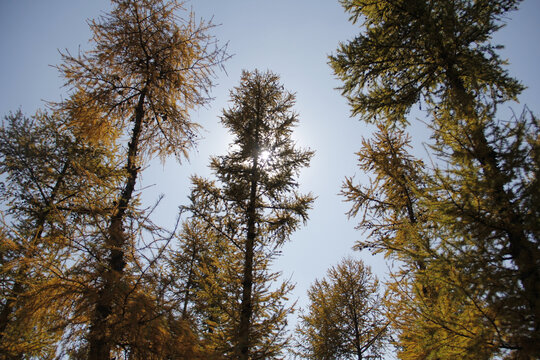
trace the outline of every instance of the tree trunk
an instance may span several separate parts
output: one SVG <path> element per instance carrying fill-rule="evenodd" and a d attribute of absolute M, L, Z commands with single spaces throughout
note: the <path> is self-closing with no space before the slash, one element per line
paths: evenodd
<path fill-rule="evenodd" d="M 110 360 L 110 353 L 114 344 L 111 338 L 112 332 L 110 324 L 110 317 L 113 313 L 115 300 L 119 297 L 118 289 L 123 277 L 123 271 L 126 263 L 124 259 L 126 242 L 127 238 L 123 228 L 127 208 L 132 198 L 138 174 L 140 169 L 137 165 L 138 149 L 145 111 L 144 106 L 147 90 L 146 88 L 141 91 L 134 115 L 134 122 L 131 139 L 128 145 L 128 149 L 126 169 L 127 175 L 124 187 L 117 202 L 117 206 L 111 217 L 108 229 L 108 236 L 106 240 L 106 244 L 110 252 L 107 264 L 108 266 L 103 275 L 103 286 L 99 291 L 89 332 L 89 360 Z"/>
<path fill-rule="evenodd" d="M 256 234 L 255 230 L 256 210 L 255 206 L 257 187 L 256 174 L 257 168 L 257 157 L 254 158 L 253 177 L 251 184 L 249 204 L 247 214 L 247 233 L 245 254 L 244 259 L 243 286 L 239 332 L 239 339 L 240 355 L 239 359 L 244 360 L 249 360 L 250 340 L 250 333 L 252 310 L 253 265 L 254 251 L 254 246 Z"/>
<path fill-rule="evenodd" d="M 456 61 L 453 56 L 453 52 L 447 49 L 436 24 L 432 22 L 429 26 L 431 30 L 428 35 L 432 37 L 433 44 L 438 44 L 438 48 L 434 49 L 439 55 L 441 61 L 440 65 L 445 71 L 446 80 L 453 102 L 460 105 L 455 108 L 457 115 L 466 120 L 471 133 L 471 144 L 474 150 L 474 158 L 480 162 L 485 177 L 488 181 L 498 206 L 498 219 L 502 224 L 501 228 L 507 237 L 509 244 L 508 250 L 518 270 L 519 278 L 525 290 L 525 297 L 534 319 L 536 332 L 540 331 L 540 270 L 537 265 L 540 255 L 537 245 L 530 241 L 522 228 L 523 222 L 522 216 L 514 210 L 514 205 L 512 201 L 512 195 L 505 190 L 504 178 L 497 160 L 497 155 L 485 135 L 483 125 L 474 106 L 475 102 L 474 95 L 467 91 L 462 79 L 456 69 Z M 423 19 L 430 18 L 429 9 L 423 8 L 422 15 Z"/>
<path fill-rule="evenodd" d="M 0 344 L 5 334 L 5 331 L 9 323 L 9 319 L 14 310 L 15 304 L 19 296 L 22 292 L 23 288 L 21 282 L 18 280 L 20 275 L 20 271 L 19 271 L 16 278 L 10 291 L 10 296 L 8 296 L 0 314 Z"/>
<path fill-rule="evenodd" d="M 353 322 L 354 332 L 354 345 L 356 352 L 358 360 L 362 360 L 363 351 L 361 342 L 360 333 L 360 326 L 357 313 L 355 307 L 357 303 L 355 297 L 354 290 L 353 290 L 352 297 L 353 297 L 351 301 L 348 305 L 351 317 Z"/>
<path fill-rule="evenodd" d="M 257 99 L 256 109 L 257 111 L 254 128 L 254 151 L 251 169 L 251 179 L 249 200 L 247 212 L 247 226 L 246 247 L 244 257 L 243 286 L 240 318 L 239 331 L 239 360 L 248 360 L 251 346 L 250 332 L 252 313 L 253 313 L 252 302 L 253 272 L 254 248 L 256 233 L 256 203 L 258 179 L 259 133 L 258 127 L 260 122 L 259 119 L 260 108 L 259 99 Z"/>
<path fill-rule="evenodd" d="M 189 303 L 189 296 L 192 289 L 193 283 L 193 277 L 195 276 L 194 271 L 195 263 L 198 251 L 197 244 L 196 242 L 193 242 L 193 246 L 191 255 L 190 260 L 189 269 L 186 284 L 186 288 L 184 292 L 184 297 L 182 313 L 182 318 L 185 319 L 187 318 L 187 310 Z"/>

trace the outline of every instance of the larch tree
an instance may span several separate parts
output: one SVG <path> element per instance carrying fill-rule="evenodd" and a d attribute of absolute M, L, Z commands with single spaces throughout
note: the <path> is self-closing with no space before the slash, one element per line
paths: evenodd
<path fill-rule="evenodd" d="M 381 358 L 384 350 L 384 346 L 388 333 L 388 324 L 384 316 L 383 303 L 377 278 L 371 273 L 371 269 L 360 260 L 345 258 L 337 265 L 329 269 L 326 277 L 321 280 L 317 280 L 309 287 L 308 294 L 310 302 L 305 310 L 299 317 L 299 323 L 296 330 L 298 349 L 297 354 L 304 358 L 311 359 L 372 359 Z"/>
<path fill-rule="evenodd" d="M 116 306 L 122 297 L 121 290 L 128 255 L 131 251 L 130 237 L 125 231 L 126 221 L 135 197 L 135 186 L 145 160 L 157 153 L 162 159 L 173 153 L 180 160 L 194 144 L 198 125 L 190 120 L 189 110 L 209 102 L 208 91 L 212 85 L 215 68 L 221 65 L 227 56 L 224 48 L 218 46 L 210 32 L 213 25 L 205 22 L 196 22 L 191 12 L 184 17 L 178 15 L 184 9 L 179 1 L 145 0 L 112 0 L 113 8 L 109 13 L 91 22 L 93 49 L 75 56 L 68 53 L 63 54 L 63 64 L 58 67 L 72 93 L 66 101 L 58 104 L 58 108 L 69 112 L 71 116 L 70 126 L 88 141 L 108 143 L 123 139 L 129 140 L 124 155 L 125 177 L 116 197 L 115 206 L 109 218 L 104 243 L 109 258 L 98 273 L 98 293 L 88 335 L 88 359 L 110 359 L 114 328 L 111 315 L 122 311 Z"/>
<path fill-rule="evenodd" d="M 280 354 L 287 342 L 284 335 L 287 314 L 291 311 L 285 304 L 286 296 L 291 286 L 287 281 L 280 285 L 272 284 L 280 274 L 269 272 L 269 266 L 283 244 L 308 216 L 307 212 L 313 200 L 313 196 L 298 194 L 296 178 L 301 168 L 308 165 L 314 152 L 297 148 L 291 136 L 294 127 L 298 121 L 298 117 L 292 110 L 294 103 L 294 95 L 284 90 L 277 75 L 270 72 L 262 73 L 256 70 L 252 72 L 244 71 L 239 86 L 231 91 L 231 107 L 223 112 L 222 123 L 234 137 L 228 155 L 211 158 L 211 167 L 218 181 L 211 181 L 195 177 L 191 208 L 193 216 L 207 223 L 215 234 L 226 246 L 221 248 L 220 271 L 214 273 L 215 285 L 209 287 L 220 294 L 229 306 L 230 313 L 226 324 L 217 324 L 228 328 L 224 337 L 231 342 L 229 356 L 240 359 L 253 359 L 274 358 Z"/>
<path fill-rule="evenodd" d="M 484 347 L 526 358 L 535 358 L 540 350 L 537 345 L 539 337 L 538 325 L 523 277 L 522 269 L 517 266 L 508 235 L 507 228 L 501 218 L 500 199 L 492 187 L 493 179 L 487 177 L 482 169 L 483 165 L 478 159 L 469 155 L 475 151 L 470 137 L 457 127 L 436 128 L 438 137 L 431 148 L 438 161 L 444 165 L 436 166 L 423 198 L 424 207 L 433 212 L 438 233 L 444 236 L 438 256 L 431 264 L 437 266 L 443 262 L 450 262 L 452 266 L 446 265 L 446 282 L 452 285 L 464 297 L 462 303 L 468 303 L 483 325 Z M 497 120 L 494 114 L 487 114 L 492 118 L 484 127 L 498 165 L 500 179 L 506 191 L 512 195 L 512 210 L 520 215 L 519 227 L 533 244 L 538 238 L 540 228 L 534 214 L 538 214 L 539 208 L 535 200 L 539 196 L 538 177 L 540 166 L 538 158 L 538 120 L 527 110 L 519 116 L 514 115 L 508 120 Z M 462 328 L 470 329 L 470 325 Z"/>
<path fill-rule="evenodd" d="M 425 192 L 427 177 L 424 163 L 409 154 L 411 138 L 405 132 L 397 127 L 390 129 L 380 123 L 371 140 L 363 139 L 361 151 L 357 152 L 359 169 L 370 176 L 370 185 L 355 184 L 352 178 L 346 178 L 341 194 L 352 204 L 349 216 L 361 216 L 361 221 L 358 228 L 368 235 L 365 240 L 357 242 L 355 249 L 359 250 L 368 249 L 374 254 L 383 253 L 385 257 L 398 261 L 400 267 L 390 273 L 392 281 L 387 284 L 386 315 L 391 321 L 393 331 L 399 335 L 399 340 L 393 344 L 404 349 L 424 347 L 425 338 L 440 338 L 446 336 L 438 334 L 434 336 L 438 327 L 432 323 L 449 313 L 445 310 L 451 305 L 460 308 L 453 302 L 445 302 L 446 307 L 437 306 L 442 294 L 441 283 L 436 284 L 434 280 L 441 276 L 432 265 L 436 251 L 440 243 L 440 236 L 434 236 L 437 231 L 430 231 L 432 225 L 430 217 L 422 203 L 421 194 Z M 416 352 L 416 357 L 422 357 L 420 352 Z"/>
<path fill-rule="evenodd" d="M 190 239 L 191 245 L 204 243 L 203 248 L 198 247 L 200 257 L 193 268 L 188 267 L 192 272 L 189 286 L 180 298 L 188 301 L 183 304 L 187 306 L 186 319 L 196 325 L 197 333 L 202 340 L 201 345 L 205 347 L 210 355 L 218 359 L 225 358 L 236 358 L 238 351 L 238 333 L 241 311 L 240 300 L 242 295 L 243 283 L 244 257 L 240 245 L 244 241 L 239 219 L 222 209 L 215 211 L 207 208 L 203 215 L 203 202 L 207 201 L 198 195 L 193 204 L 197 207 L 199 216 L 204 216 L 202 231 L 189 234 L 196 236 Z M 293 287 L 289 281 L 279 282 L 280 273 L 269 271 L 272 262 L 278 254 L 277 249 L 273 248 L 270 239 L 260 236 L 254 250 L 252 299 L 253 311 L 250 327 L 250 358 L 255 359 L 278 358 L 288 344 L 287 329 L 287 317 L 293 309 L 286 304 L 287 296 Z"/>
<path fill-rule="evenodd" d="M 181 313 L 183 318 L 189 318 L 193 306 L 196 290 L 201 277 L 200 269 L 203 263 L 209 263 L 208 256 L 216 241 L 211 230 L 203 222 L 193 219 L 183 223 L 182 228 L 178 236 L 178 244 L 177 249 L 169 254 L 168 263 L 170 270 L 170 281 L 178 309 Z"/>
<path fill-rule="evenodd" d="M 78 234 L 87 226 L 91 217 L 108 211 L 104 207 L 120 175 L 116 168 L 115 156 L 109 149 L 80 141 L 65 125 L 66 119 L 65 114 L 40 112 L 30 118 L 19 112 L 6 116 L 0 134 L 0 172 L 3 177 L 1 201 L 5 210 L 2 219 L 2 255 L 0 259 L 0 271 L 2 280 L 2 299 L 0 317 L 0 351 L 11 357 L 32 356 L 47 358 L 54 355 L 56 344 L 67 325 L 64 314 L 71 311 L 68 304 L 77 296 L 72 283 L 59 275 L 67 270 L 69 264 L 76 260 L 73 255 L 74 245 L 80 238 Z"/>
<path fill-rule="evenodd" d="M 429 240 L 421 237 L 417 228 L 422 219 L 423 212 L 419 204 L 418 194 L 424 186 L 424 163 L 409 154 L 411 140 L 405 131 L 398 128 L 390 129 L 386 126 L 379 124 L 372 140 L 362 139 L 362 149 L 357 152 L 358 160 L 358 168 L 365 173 L 372 175 L 369 186 L 356 185 L 353 178 L 346 178 L 341 193 L 352 206 L 348 213 L 349 217 L 362 216 L 362 221 L 358 228 L 368 232 L 368 240 L 359 242 L 355 247 L 359 250 L 367 247 L 375 253 L 383 252 L 387 256 L 395 252 L 400 260 L 416 259 L 412 265 L 418 269 L 425 269 L 425 265 L 421 259 L 429 253 L 430 247 Z M 399 258 L 401 254 L 405 258 Z"/>
<path fill-rule="evenodd" d="M 400 338 L 396 342 L 401 359 L 412 359 L 433 356 L 444 358 L 486 358 L 528 343 L 524 339 L 532 335 L 526 330 L 527 316 L 523 312 L 525 305 L 516 290 L 517 275 L 504 260 L 507 255 L 500 249 L 501 243 L 494 236 L 490 242 L 486 242 L 486 229 L 478 224 L 473 225 L 472 218 L 479 219 L 482 209 L 492 205 L 482 204 L 481 179 L 477 179 L 478 169 L 470 163 L 449 159 L 447 147 L 452 144 L 457 149 L 463 142 L 440 142 L 432 147 L 440 162 L 453 165 L 449 168 L 428 169 L 423 162 L 409 155 L 410 137 L 396 125 L 390 128 L 379 123 L 372 140 L 362 140 L 363 147 L 358 153 L 360 171 L 372 175 L 369 186 L 354 183 L 353 178 L 346 178 L 342 194 L 352 205 L 349 215 L 362 217 L 358 228 L 368 234 L 367 239 L 357 242 L 356 249 L 368 249 L 399 261 L 399 269 L 391 274 L 393 279 L 388 285 L 387 315 Z M 520 178 L 528 178 L 535 167 L 533 156 L 525 161 L 527 154 L 535 152 L 530 127 L 534 126 L 530 117 L 522 117 L 520 126 L 513 130 L 507 128 L 503 136 L 497 136 L 499 149 L 506 149 L 506 158 L 514 161 L 513 165 L 504 167 L 520 174 Z M 522 180 L 514 184 L 520 193 L 531 193 L 534 182 Z M 523 201 L 531 200 L 530 196 L 523 196 Z M 460 215 L 461 221 L 457 222 L 455 217 Z M 456 214 L 457 203 L 461 211 Z M 484 224 L 490 219 L 484 216 Z"/>
<path fill-rule="evenodd" d="M 537 138 L 534 134 L 537 120 L 532 117 L 527 121 L 513 119 L 505 123 L 496 122 L 497 106 L 506 101 L 516 100 L 523 87 L 503 69 L 504 62 L 498 55 L 490 37 L 503 25 L 502 21 L 508 12 L 516 9 L 520 1 L 514 0 L 483 1 L 391 0 L 377 2 L 344 0 L 342 3 L 354 22 L 360 21 L 366 30 L 350 42 L 342 43 L 330 62 L 336 74 L 343 82 L 342 91 L 351 104 L 353 113 L 368 122 L 386 123 L 390 126 L 406 123 L 406 115 L 413 106 L 427 104 L 436 160 L 433 175 L 425 178 L 426 187 L 419 194 L 426 213 L 434 214 L 430 225 L 435 238 L 432 255 L 450 262 L 458 274 L 450 283 L 462 295 L 461 300 L 476 308 L 490 330 L 495 332 L 492 343 L 481 341 L 479 346 L 497 348 L 512 356 L 537 358 L 540 309 L 540 252 L 538 246 L 538 222 L 531 219 L 531 214 L 538 214 L 537 191 L 532 189 L 538 184 Z M 479 277 L 464 275 L 474 268 Z"/>

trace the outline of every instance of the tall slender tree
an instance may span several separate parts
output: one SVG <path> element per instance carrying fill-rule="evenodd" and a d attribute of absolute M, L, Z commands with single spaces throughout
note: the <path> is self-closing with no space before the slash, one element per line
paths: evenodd
<path fill-rule="evenodd" d="M 493 180 L 487 176 L 478 157 L 468 155 L 475 152 L 473 142 L 461 127 L 435 125 L 438 136 L 432 148 L 437 159 L 446 165 L 436 167 L 423 200 L 424 206 L 437 215 L 436 224 L 439 233 L 445 235 L 439 257 L 432 264 L 436 266 L 446 260 L 451 260 L 452 270 L 447 280 L 464 296 L 463 302 L 480 311 L 485 333 L 491 333 L 492 338 L 485 347 L 498 348 L 504 352 L 512 351 L 525 358 L 537 356 L 539 334 L 537 321 L 521 268 L 517 266 L 505 223 L 501 216 L 505 210 L 500 208 L 499 195 L 494 193 Z M 540 165 L 538 158 L 538 121 L 528 110 L 503 122 L 496 120 L 494 114 L 487 114 L 491 119 L 484 128 L 497 163 L 499 180 L 512 197 L 511 208 L 521 219 L 517 225 L 533 245 L 538 237 L 539 231 L 538 222 L 530 217 L 540 210 L 534 199 L 538 198 L 538 172 Z"/>
<path fill-rule="evenodd" d="M 240 359 L 275 358 L 280 352 L 279 347 L 284 344 L 278 335 L 283 333 L 286 312 L 282 300 L 289 287 L 286 283 L 275 290 L 268 289 L 270 280 L 276 280 L 277 275 L 268 273 L 269 263 L 283 244 L 307 217 L 307 212 L 313 200 L 313 195 L 301 195 L 296 190 L 298 185 L 295 179 L 300 169 L 308 165 L 313 152 L 297 149 L 290 135 L 299 118 L 292 110 L 294 95 L 283 90 L 278 76 L 270 72 L 262 73 L 256 70 L 252 72 L 243 71 L 240 86 L 231 91 L 232 106 L 223 112 L 221 120 L 235 138 L 227 155 L 212 158 L 211 165 L 219 183 L 197 178 L 193 178 L 192 209 L 195 216 L 211 225 L 217 235 L 225 238 L 228 243 L 226 250 L 224 273 L 228 280 L 236 282 L 240 292 L 231 297 L 234 306 L 230 338 L 233 343 L 233 357 Z"/>
<path fill-rule="evenodd" d="M 363 140 L 363 148 L 358 153 L 360 170 L 374 175 L 369 186 L 356 185 L 350 177 L 345 180 L 343 194 L 352 205 L 349 216 L 361 215 L 360 227 L 369 237 L 355 245 L 357 249 L 369 249 L 400 261 L 399 270 L 394 273 L 388 289 L 393 295 L 387 300 L 388 314 L 399 337 L 398 344 L 400 358 L 409 359 L 430 356 L 442 358 L 488 358 L 514 350 L 527 353 L 534 344 L 530 313 L 526 309 L 526 298 L 520 293 L 518 272 L 508 263 L 508 254 L 501 250 L 505 238 L 489 229 L 495 221 L 490 211 L 492 198 L 485 191 L 485 180 L 478 169 L 479 164 L 455 156 L 470 151 L 462 133 L 447 128 L 446 141 L 438 141 L 433 147 L 433 155 L 445 167 L 430 169 L 409 154 L 410 140 L 403 131 L 395 127 L 391 129 L 379 124 L 373 140 Z M 535 153 L 535 119 L 525 112 L 519 119 L 513 119 L 505 126 L 495 123 L 490 126 L 500 160 L 501 168 L 519 175 L 513 176 L 513 186 L 521 207 L 535 209 L 529 203 L 535 196 L 535 157 L 528 155 Z M 534 229 L 533 223 L 526 222 L 523 227 Z"/>
<path fill-rule="evenodd" d="M 222 64 L 226 56 L 224 48 L 217 47 L 215 39 L 209 32 L 213 25 L 205 22 L 196 23 L 192 13 L 180 18 L 178 14 L 182 10 L 182 3 L 175 0 L 168 1 L 156 0 L 112 0 L 113 8 L 110 13 L 90 22 L 90 27 L 93 33 L 93 49 L 77 56 L 64 53 L 64 63 L 58 68 L 66 80 L 66 85 L 74 90 L 70 98 L 57 107 L 70 112 L 72 120 L 69 125 L 89 141 L 110 142 L 122 138 L 129 139 L 125 153 L 125 177 L 109 219 L 104 244 L 109 255 L 106 263 L 98 274 L 100 285 L 88 336 L 89 346 L 89 359 L 109 359 L 113 345 L 111 340 L 114 330 L 111 315 L 122 311 L 117 306 L 120 298 L 127 258 L 130 251 L 130 238 L 125 231 L 127 217 L 135 196 L 135 185 L 145 159 L 157 153 L 162 159 L 173 153 L 179 160 L 193 146 L 198 125 L 189 120 L 189 112 L 192 108 L 207 103 L 215 67 Z"/>

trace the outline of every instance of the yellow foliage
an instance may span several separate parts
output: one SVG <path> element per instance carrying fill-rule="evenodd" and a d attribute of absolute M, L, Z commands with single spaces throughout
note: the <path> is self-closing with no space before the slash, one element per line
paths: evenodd
<path fill-rule="evenodd" d="M 66 125 L 71 128 L 75 135 L 93 144 L 98 144 L 111 145 L 117 140 L 120 133 L 119 129 L 107 114 L 107 108 L 97 99 L 81 89 L 75 93 L 64 104 L 64 109 L 69 115 Z"/>

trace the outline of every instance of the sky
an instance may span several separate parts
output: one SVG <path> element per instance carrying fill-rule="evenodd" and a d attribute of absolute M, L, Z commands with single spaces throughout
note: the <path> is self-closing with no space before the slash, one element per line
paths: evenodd
<path fill-rule="evenodd" d="M 358 219 L 348 219 L 345 214 L 349 207 L 338 194 L 345 176 L 354 176 L 358 182 L 367 182 L 367 176 L 356 171 L 356 153 L 360 148 L 361 138 L 369 136 L 370 128 L 350 116 L 349 107 L 337 88 L 340 84 L 327 64 L 329 55 L 335 51 L 339 42 L 351 39 L 360 31 L 358 25 L 351 25 L 337 0 L 194 0 L 185 4 L 194 11 L 196 18 L 211 19 L 217 26 L 213 32 L 222 43 L 227 43 L 232 58 L 225 64 L 226 72 L 218 72 L 211 104 L 192 113 L 192 119 L 203 126 L 197 150 L 191 152 L 190 159 L 180 164 L 171 159 L 164 164 L 154 160 L 144 172 L 138 186 L 145 189 L 143 200 L 151 205 L 161 193 L 165 196 L 154 215 L 155 221 L 165 227 L 173 225 L 180 205 L 187 205 L 191 175 L 211 176 L 208 166 L 210 156 L 225 154 L 231 138 L 219 123 L 219 116 L 229 105 L 229 91 L 238 84 L 242 70 L 270 70 L 279 75 L 286 90 L 296 93 L 297 102 L 294 109 L 299 115 L 300 122 L 294 136 L 300 147 L 309 147 L 316 152 L 310 167 L 303 170 L 299 179 L 301 192 L 311 192 L 317 196 L 307 225 L 292 235 L 291 241 L 284 246 L 282 255 L 273 266 L 297 284 L 291 298 L 298 301 L 299 307 L 307 304 L 306 290 L 315 279 L 323 277 L 328 269 L 346 256 L 361 258 L 382 278 L 388 267 L 383 257 L 352 251 L 352 245 L 364 235 L 355 228 Z M 62 80 L 53 66 L 61 61 L 58 50 L 69 49 L 72 53 L 89 48 L 90 31 L 85 20 L 97 17 L 109 8 L 109 2 L 104 0 L 0 0 L 0 116 L 19 109 L 29 115 L 45 105 L 44 101 L 59 101 L 66 93 Z M 496 35 L 495 41 L 506 46 L 500 53 L 509 61 L 509 72 L 528 88 L 520 98 L 521 104 L 512 107 L 518 114 L 525 103 L 537 114 L 540 91 L 540 74 L 538 63 L 540 56 L 540 0 L 525 0 L 519 11 L 510 14 L 507 26 Z M 424 140 L 425 134 L 413 128 L 412 136 Z"/>

